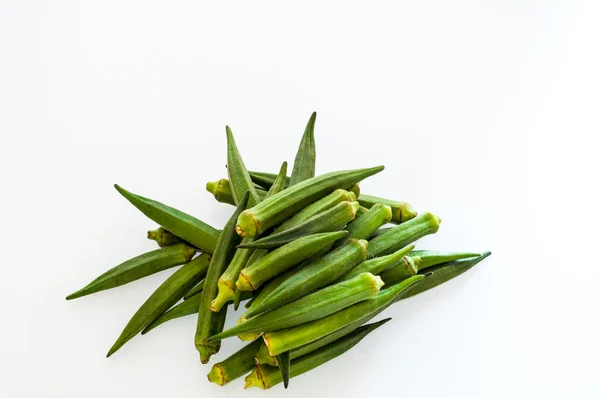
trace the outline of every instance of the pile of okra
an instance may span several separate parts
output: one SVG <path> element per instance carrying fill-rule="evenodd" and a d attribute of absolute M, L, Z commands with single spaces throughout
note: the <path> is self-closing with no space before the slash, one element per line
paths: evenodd
<path fill-rule="evenodd" d="M 68 300 L 120 286 L 169 268 L 183 265 L 163 282 L 135 313 L 107 354 L 112 355 L 137 334 L 145 334 L 166 322 L 182 316 L 198 315 L 194 343 L 203 364 L 220 350 L 222 340 L 235 336 L 249 343 L 228 358 L 214 365 L 208 374 L 208 380 L 221 386 L 245 375 L 245 388 L 255 386 L 266 389 L 282 382 L 287 389 L 289 379 L 309 371 L 349 350 L 390 318 L 371 323 L 367 323 L 394 303 L 429 290 L 465 272 L 488 256 L 491 252 L 440 252 L 432 250 L 414 250 L 416 240 L 439 231 L 440 218 L 428 212 L 417 214 L 410 204 L 359 192 L 359 182 L 383 170 L 384 166 L 331 172 L 315 176 L 316 154 L 314 132 L 316 116 L 313 112 L 302 137 L 289 178 L 285 161 L 277 174 L 248 171 L 237 148 L 231 128 L 227 127 L 227 178 L 207 183 L 206 188 L 218 202 L 233 205 L 233 212 L 221 231 L 188 214 L 159 202 L 130 192 L 115 184 L 117 191 L 146 216 L 158 224 L 158 229 L 148 232 L 148 238 L 156 241 L 159 248 L 126 261 L 101 275 L 83 288 L 68 296 Z M 235 327 L 224 330 L 226 314 L 231 307 L 236 311 L 242 302 L 245 310 Z"/>

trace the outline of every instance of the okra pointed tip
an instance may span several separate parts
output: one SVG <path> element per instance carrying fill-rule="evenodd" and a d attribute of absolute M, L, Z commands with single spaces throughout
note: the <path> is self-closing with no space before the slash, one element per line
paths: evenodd
<path fill-rule="evenodd" d="M 488 257 L 493 253 L 490 251 L 486 251 L 482 253 L 481 254 L 481 258 L 483 259 Z"/>

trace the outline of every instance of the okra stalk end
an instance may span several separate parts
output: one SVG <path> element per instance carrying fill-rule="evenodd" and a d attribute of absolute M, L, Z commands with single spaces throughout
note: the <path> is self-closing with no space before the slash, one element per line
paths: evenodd
<path fill-rule="evenodd" d="M 222 368 L 221 368 L 219 364 L 215 364 L 210 371 L 207 376 L 209 381 L 218 385 L 222 386 L 226 384 L 227 382 L 225 378 L 225 375 Z"/>
<path fill-rule="evenodd" d="M 275 368 L 263 365 L 256 365 L 253 370 L 245 379 L 245 384 L 244 388 L 246 389 L 252 387 L 257 387 L 261 389 L 266 390 L 272 386 L 265 384 L 265 380 L 264 375 L 265 372 L 280 372 Z"/>
<path fill-rule="evenodd" d="M 356 198 L 360 197 L 360 188 L 359 184 L 355 184 L 349 189 L 349 193 L 350 192 L 354 193 L 355 197 L 354 201 Z"/>
<path fill-rule="evenodd" d="M 243 211 L 240 215 L 237 220 L 236 231 L 240 236 L 245 237 L 254 237 L 259 234 L 260 228 L 258 221 L 253 217 L 252 213 L 248 211 Z"/>
<path fill-rule="evenodd" d="M 239 334 L 238 337 L 241 341 L 253 341 L 257 339 L 260 335 L 260 333 L 248 333 L 244 334 Z M 238 324 L 242 323 L 246 321 L 246 316 L 241 316 L 243 317 L 240 317 L 237 323 Z"/>
<path fill-rule="evenodd" d="M 236 280 L 236 288 L 242 291 L 250 291 L 255 290 L 246 274 L 245 274 L 244 270 L 242 270 L 239 275 L 237 282 Z"/>
<path fill-rule="evenodd" d="M 400 222 L 404 222 L 414 218 L 418 215 L 417 214 L 409 203 L 404 203 L 400 210 Z M 439 223 L 441 222 L 441 218 L 440 220 L 438 216 L 437 218 Z"/>
<path fill-rule="evenodd" d="M 214 312 L 219 312 L 223 306 L 227 304 L 227 302 L 233 300 L 236 291 L 234 287 L 230 286 L 227 280 L 220 278 L 218 281 L 218 292 L 216 298 L 212 301 L 210 306 L 210 310 Z"/>
<path fill-rule="evenodd" d="M 221 342 L 217 342 L 218 345 L 207 343 L 196 344 L 196 348 L 199 352 L 200 358 L 202 364 L 207 364 L 209 361 L 211 356 L 215 354 L 219 351 L 220 343 Z"/>

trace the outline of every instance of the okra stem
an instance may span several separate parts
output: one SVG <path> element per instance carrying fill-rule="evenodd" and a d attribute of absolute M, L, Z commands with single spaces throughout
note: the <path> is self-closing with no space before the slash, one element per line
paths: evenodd
<path fill-rule="evenodd" d="M 255 354 L 262 342 L 260 339 L 256 339 L 256 340 L 246 345 L 223 361 L 218 363 L 214 364 L 208 375 L 208 379 L 209 381 L 222 386 L 238 378 L 251 371 L 253 367 Z"/>
<path fill-rule="evenodd" d="M 363 207 L 370 208 L 377 204 L 382 204 L 390 206 L 392 210 L 392 217 L 391 221 L 399 224 L 414 218 L 417 214 L 413 209 L 411 205 L 405 202 L 400 202 L 365 194 L 360 196 L 359 202 Z"/>
<path fill-rule="evenodd" d="M 159 247 L 165 247 L 174 245 L 180 243 L 188 243 L 183 241 L 183 240 L 162 227 L 160 227 L 155 230 L 149 230 L 147 233 L 147 237 L 148 239 L 156 241 Z"/>

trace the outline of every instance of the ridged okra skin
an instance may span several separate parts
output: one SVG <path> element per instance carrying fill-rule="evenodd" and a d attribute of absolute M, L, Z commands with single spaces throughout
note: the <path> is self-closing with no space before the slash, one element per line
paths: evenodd
<path fill-rule="evenodd" d="M 200 302 L 201 295 L 197 294 L 179 304 L 173 307 L 164 313 L 156 319 L 142 331 L 142 334 L 145 334 L 154 329 L 162 324 L 174 319 L 190 315 L 198 314 L 198 310 Z"/>
<path fill-rule="evenodd" d="M 392 217 L 391 221 L 399 224 L 414 218 L 417 214 L 409 203 L 396 201 L 387 199 L 365 194 L 360 196 L 359 201 L 361 205 L 367 208 L 371 208 L 377 204 L 382 204 L 386 205 L 390 207 L 392 211 Z"/>
<path fill-rule="evenodd" d="M 249 174 L 253 182 L 257 185 L 267 190 L 271 188 L 274 182 L 277 177 L 277 174 L 264 172 L 253 171 L 249 171 Z M 289 185 L 290 177 L 286 177 L 285 185 L 286 189 Z"/>
<path fill-rule="evenodd" d="M 228 125 L 226 126 L 227 146 L 227 168 L 232 196 L 235 203 L 237 206 L 247 191 L 249 195 L 248 206 L 249 207 L 255 206 L 261 200 L 249 175 L 239 151 L 232 132 Z"/>
<path fill-rule="evenodd" d="M 314 135 L 314 131 L 316 119 L 316 112 L 313 112 L 308 122 L 303 135 L 296 155 L 292 172 L 289 184 L 291 186 L 315 176 L 316 162 L 316 149 Z"/>
<path fill-rule="evenodd" d="M 281 166 L 278 174 L 268 191 L 266 197 L 270 197 L 284 190 L 287 186 L 286 182 L 288 181 L 286 176 L 287 172 L 287 163 L 288 162 L 284 161 Z"/>
<path fill-rule="evenodd" d="M 254 365 L 254 356 L 262 343 L 262 339 L 257 339 L 242 348 L 223 361 L 218 363 L 214 364 L 208 375 L 208 379 L 209 381 L 222 386 L 246 374 L 252 370 Z"/>
<path fill-rule="evenodd" d="M 441 252 L 429 250 L 418 250 L 411 253 L 410 257 L 412 258 L 420 271 L 433 266 L 457 260 L 477 257 L 481 255 L 481 253 L 473 252 Z"/>
<path fill-rule="evenodd" d="M 342 279 L 345 280 L 349 279 L 363 272 L 369 272 L 375 275 L 378 275 L 388 268 L 392 268 L 398 266 L 402 266 L 409 263 L 409 260 L 404 260 L 403 258 L 414 249 L 414 245 L 410 245 L 389 255 L 374 258 L 364 261 L 344 275 Z M 416 267 L 411 268 L 412 275 L 415 275 L 418 271 Z"/>
<path fill-rule="evenodd" d="M 356 183 L 383 170 L 384 166 L 372 167 L 374 168 L 340 171 L 325 174 L 302 181 L 270 197 L 252 208 L 245 211 L 239 216 L 236 228 L 239 235 L 245 237 L 256 237 L 271 227 L 277 225 L 310 204 L 339 188 L 349 188 Z"/>
<path fill-rule="evenodd" d="M 151 199 L 134 194 L 126 190 L 115 184 L 115 189 L 132 204 L 148 217 L 174 234 L 198 248 L 206 252 L 210 253 L 214 252 L 220 234 L 218 230 L 190 215 Z"/>
<path fill-rule="evenodd" d="M 81 289 L 69 295 L 66 299 L 70 300 L 123 285 L 153 274 L 173 267 L 179 265 L 189 262 L 197 250 L 184 244 L 177 244 L 146 253 L 126 261 L 104 273 L 98 277 Z"/>
<path fill-rule="evenodd" d="M 208 182 L 206 185 L 206 190 L 213 195 L 218 202 L 223 203 L 229 204 L 235 206 L 235 204 L 232 193 L 229 180 L 227 179 L 221 179 L 214 182 Z M 268 193 L 264 190 L 256 188 L 256 191 L 261 201 Z"/>
<path fill-rule="evenodd" d="M 203 280 L 200 282 L 186 293 L 183 299 L 186 300 L 200 293 L 202 290 L 204 286 L 204 280 Z"/>
<path fill-rule="evenodd" d="M 147 238 L 150 240 L 155 240 L 159 247 L 165 247 L 174 245 L 180 243 L 188 243 L 183 240 L 162 227 L 160 227 L 155 230 L 149 230 L 147 233 Z"/>
<path fill-rule="evenodd" d="M 414 262 L 412 258 L 408 256 L 404 256 L 401 262 L 394 266 L 380 273 L 381 278 L 386 284 L 390 285 L 399 282 L 408 278 L 415 275 L 418 271 L 418 269 Z"/>
<path fill-rule="evenodd" d="M 355 238 L 356 239 L 368 239 L 372 234 L 375 231 L 381 226 L 390 222 L 392 215 L 391 209 L 389 206 L 381 204 L 376 204 L 366 213 L 362 217 L 357 218 L 348 225 L 346 229 L 349 233 L 347 239 Z M 342 244 L 344 241 L 339 241 L 337 245 Z"/>

